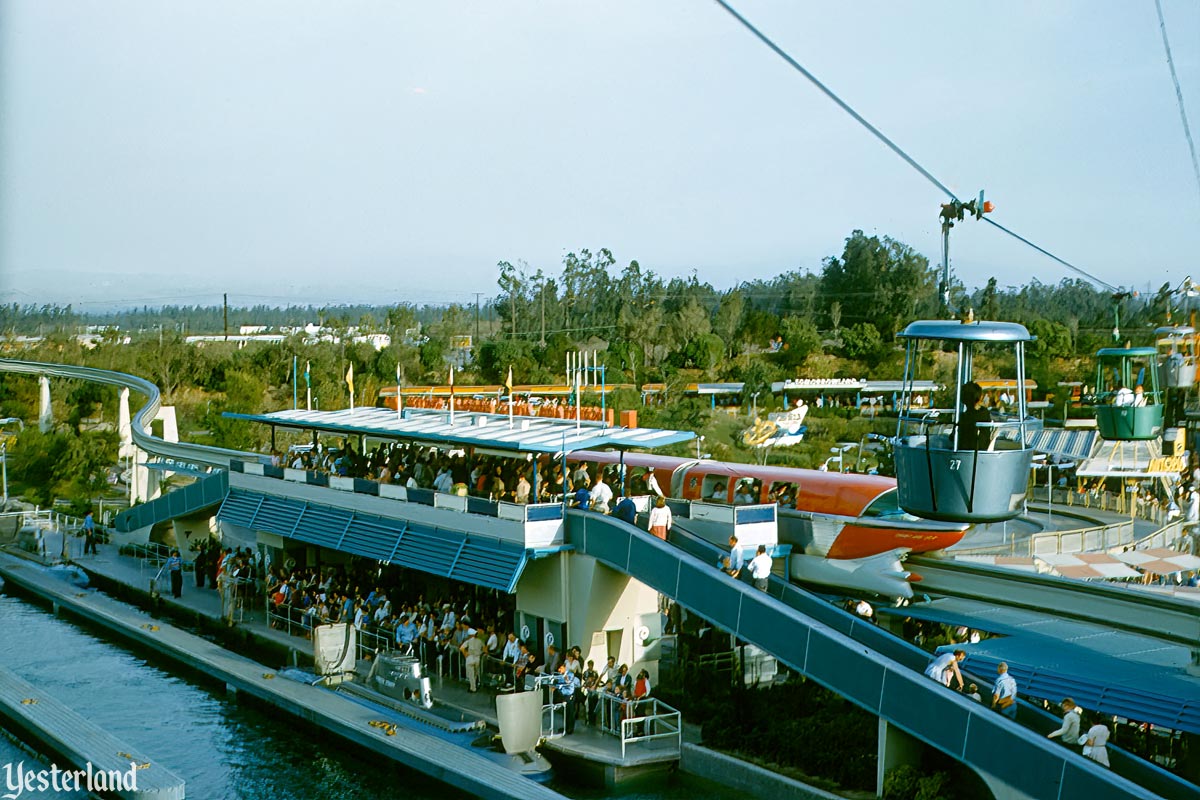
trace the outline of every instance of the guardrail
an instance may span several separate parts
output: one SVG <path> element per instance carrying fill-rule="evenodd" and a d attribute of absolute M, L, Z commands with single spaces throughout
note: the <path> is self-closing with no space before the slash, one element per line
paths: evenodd
<path fill-rule="evenodd" d="M 220 502 L 228 490 L 228 480 L 226 471 L 217 471 L 190 484 L 176 489 L 145 503 L 137 505 L 119 513 L 114 520 L 113 528 L 120 532 L 129 532 L 153 525 L 165 519 L 171 519 Z"/>
<path fill-rule="evenodd" d="M 601 731 L 620 738 L 623 760 L 626 756 L 628 746 L 641 742 L 665 739 L 674 739 L 676 753 L 681 749 L 682 737 L 681 712 L 652 697 L 636 700 L 626 699 L 600 690 L 588 695 L 585 701 L 589 705 L 596 696 L 596 710 L 597 726 Z"/>

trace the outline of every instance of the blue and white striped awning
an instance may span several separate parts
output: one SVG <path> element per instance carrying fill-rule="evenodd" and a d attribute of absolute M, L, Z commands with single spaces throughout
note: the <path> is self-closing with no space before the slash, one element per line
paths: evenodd
<path fill-rule="evenodd" d="M 1066 429 L 1045 429 L 1027 430 L 1025 436 L 1026 444 L 1036 452 L 1076 461 L 1082 461 L 1091 455 L 1098 437 L 1098 430 Z"/>
<path fill-rule="evenodd" d="M 510 593 L 514 592 L 528 558 L 526 550 L 519 545 L 444 529 L 430 525 L 376 516 L 297 499 L 238 489 L 230 489 L 217 514 L 218 519 L 253 530 L 271 533 L 310 544 Z"/>
<path fill-rule="evenodd" d="M 542 417 L 514 416 L 510 424 L 508 415 L 458 411 L 451 424 L 449 411 L 422 409 L 405 409 L 403 418 L 391 409 L 370 407 L 333 411 L 288 410 L 263 414 L 242 414 L 226 412 L 222 416 L 281 427 L 309 430 L 342 435 L 364 435 L 441 445 L 481 447 L 517 453 L 557 453 L 587 449 L 622 448 L 654 448 L 690 440 L 696 436 L 693 432 L 650 428 L 628 428 L 604 425 L 598 422 Z"/>

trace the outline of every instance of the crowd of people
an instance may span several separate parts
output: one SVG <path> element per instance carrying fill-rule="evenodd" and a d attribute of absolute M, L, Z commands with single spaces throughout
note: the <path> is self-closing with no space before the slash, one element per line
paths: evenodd
<path fill-rule="evenodd" d="M 1083 746 L 1082 754 L 1108 767 L 1109 761 L 1106 747 L 1111 731 L 1098 715 L 1085 733 L 1081 734 L 1083 712 L 1071 698 L 1064 698 L 1060 704 L 1064 714 L 1062 724 L 1058 729 L 1048 734 L 1048 738 L 1057 739 L 1067 746 Z M 934 654 L 923 674 L 949 688 L 954 688 L 973 700 L 982 704 L 984 700 L 977 684 L 965 681 L 960 665 L 966 659 L 966 653 L 961 647 Z M 991 688 L 991 708 L 1015 721 L 1017 717 L 1017 705 L 1018 686 L 1006 663 L 997 664 L 997 676 Z"/>
<path fill-rule="evenodd" d="M 472 693 L 489 686 L 498 690 L 519 692 L 542 686 L 566 706 L 568 733 L 579 717 L 596 726 L 598 715 L 607 723 L 614 712 L 628 718 L 636 714 L 637 704 L 651 695 L 650 675 L 644 669 L 633 679 L 626 664 L 617 665 L 614 658 L 599 672 L 590 661 L 584 666 L 578 645 L 561 652 L 551 644 L 543 655 L 500 621 L 515 618 L 512 596 L 463 584 L 436 597 L 398 579 L 403 574 L 360 562 L 323 568 L 272 566 L 266 571 L 265 588 L 272 627 L 295 625 L 309 635 L 315 625 L 343 622 L 351 624 L 380 648 L 417 656 L 428 674 L 445 673 L 464 680 Z"/>
<path fill-rule="evenodd" d="M 615 504 L 614 493 L 663 495 L 650 470 L 632 470 L 627 485 L 623 485 L 621 468 L 617 466 L 578 465 L 564 473 L 562 463 L 547 455 L 539 456 L 536 464 L 519 458 L 486 456 L 470 457 L 460 451 L 449 451 L 410 442 L 384 442 L 368 452 L 358 453 L 347 439 L 336 447 L 313 446 L 294 450 L 285 456 L 277 452 L 272 454 L 272 465 L 342 477 L 361 478 L 381 483 L 520 504 L 561 502 L 564 497 L 574 498 L 573 505 L 578 505 L 581 489 L 586 491 L 585 506 L 609 514 Z"/>

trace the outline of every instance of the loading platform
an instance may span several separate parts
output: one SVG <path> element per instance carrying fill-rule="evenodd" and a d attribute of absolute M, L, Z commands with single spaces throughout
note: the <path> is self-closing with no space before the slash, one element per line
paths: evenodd
<path fill-rule="evenodd" d="M 121 788 L 115 790 L 106 775 L 104 786 L 109 787 L 108 793 L 129 800 L 182 800 L 185 796 L 185 784 L 183 779 L 79 715 L 69 707 L 9 670 L 0 666 L 0 713 L 16 730 L 66 761 L 66 766 L 59 764 L 60 769 L 96 773 L 120 774 Z M 99 787 L 98 779 L 91 784 Z"/>
<path fill-rule="evenodd" d="M 389 737 L 386 728 L 369 724 L 374 721 L 397 722 L 395 713 L 371 709 L 321 688 L 276 678 L 275 671 L 95 591 L 81 591 L 35 564 L 0 552 L 0 576 L 9 583 L 54 605 L 99 625 L 129 641 L 152 650 L 226 684 L 229 689 L 258 699 L 374 752 L 476 796 L 498 800 L 562 800 L 563 795 L 517 775 L 489 760 L 429 734 L 400 730 Z"/>

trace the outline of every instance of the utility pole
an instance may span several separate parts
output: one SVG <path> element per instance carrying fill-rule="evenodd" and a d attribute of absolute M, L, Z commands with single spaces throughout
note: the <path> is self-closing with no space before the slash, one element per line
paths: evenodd
<path fill-rule="evenodd" d="M 994 208 L 993 202 L 984 200 L 984 193 L 981 189 L 978 199 L 965 202 L 960 201 L 956 198 L 949 203 L 942 204 L 940 213 L 942 237 L 943 262 L 942 276 L 939 287 L 940 299 L 943 313 L 949 314 L 953 317 L 957 316 L 950 303 L 951 280 L 949 258 L 949 233 L 955 221 L 961 221 L 969 214 L 979 221 L 985 213 L 990 213 Z"/>
<path fill-rule="evenodd" d="M 229 330 L 228 321 L 228 297 L 227 293 L 223 293 L 223 308 L 224 330 L 224 341 L 228 341 Z"/>
<path fill-rule="evenodd" d="M 474 344 L 478 347 L 480 331 L 480 298 L 482 293 L 477 293 L 474 294 L 476 299 L 475 318 L 475 339 Z"/>
<path fill-rule="evenodd" d="M 544 349 L 546 345 L 545 334 L 545 283 L 544 280 L 540 288 L 541 302 L 541 327 L 540 346 Z"/>

